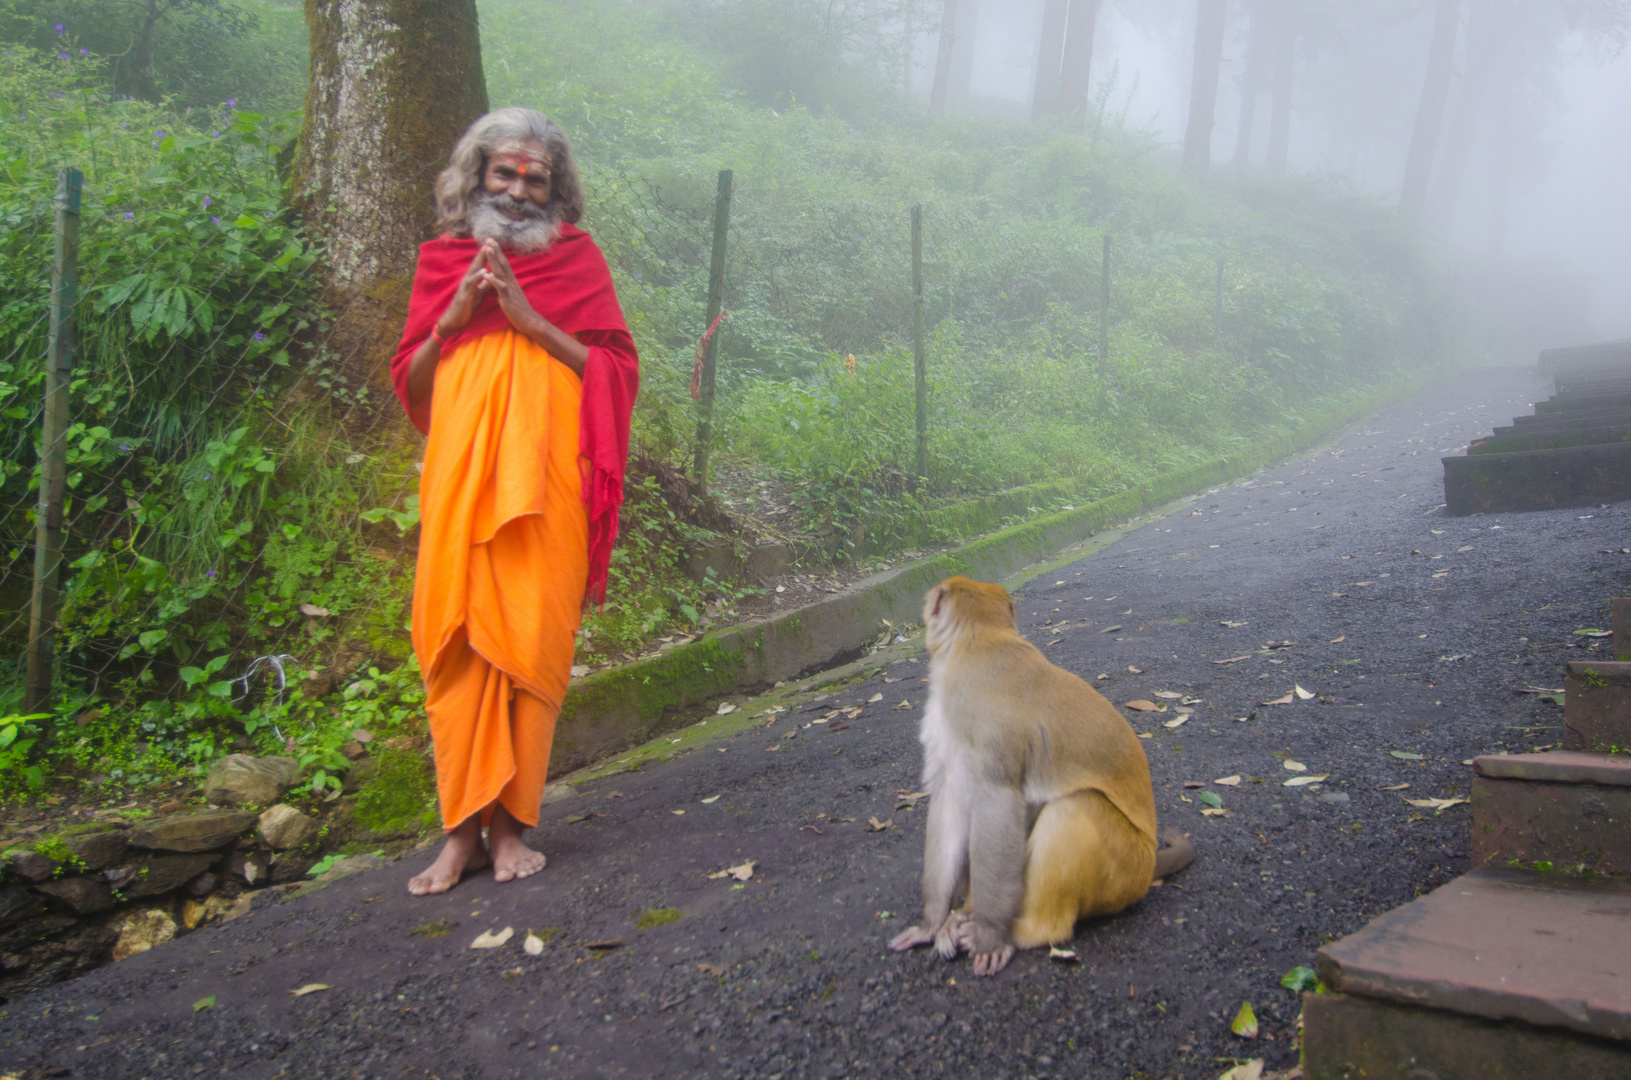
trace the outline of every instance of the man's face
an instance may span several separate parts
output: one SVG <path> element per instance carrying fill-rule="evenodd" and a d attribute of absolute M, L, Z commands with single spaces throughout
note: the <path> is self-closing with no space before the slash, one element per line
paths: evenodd
<path fill-rule="evenodd" d="M 508 195 L 513 204 L 530 203 L 539 207 L 546 205 L 550 196 L 550 164 L 540 144 L 532 142 L 497 148 L 489 158 L 483 177 L 484 189 L 491 195 Z M 499 210 L 512 220 L 518 220 L 527 215 L 520 205 L 506 206 L 503 200 L 495 200 Z"/>

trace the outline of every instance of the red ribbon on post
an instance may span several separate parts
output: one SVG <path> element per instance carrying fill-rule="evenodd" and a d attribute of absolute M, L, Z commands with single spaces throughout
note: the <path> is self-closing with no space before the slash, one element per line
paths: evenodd
<path fill-rule="evenodd" d="M 699 340 L 696 350 L 690 388 L 691 397 L 696 401 L 700 400 L 700 384 L 708 343 L 716 331 L 721 321 L 727 317 L 727 312 L 721 310 Z"/>

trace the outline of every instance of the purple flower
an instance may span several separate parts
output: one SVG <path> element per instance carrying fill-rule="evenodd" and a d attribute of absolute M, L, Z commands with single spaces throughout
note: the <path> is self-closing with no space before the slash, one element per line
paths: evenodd
<path fill-rule="evenodd" d="M 161 139 L 165 137 L 165 133 L 162 129 L 158 129 L 155 133 L 157 137 L 161 138 Z"/>
<path fill-rule="evenodd" d="M 253 334 L 253 340 L 259 341 L 264 339 L 264 333 L 258 331 Z"/>
<path fill-rule="evenodd" d="M 230 98 L 226 100 L 226 105 L 229 107 L 236 108 L 236 102 L 235 98 Z"/>
<path fill-rule="evenodd" d="M 131 451 L 132 447 L 127 444 L 120 443 L 118 447 L 119 451 L 127 453 Z"/>
<path fill-rule="evenodd" d="M 59 52 L 59 58 L 65 61 L 70 59 L 69 55 L 65 52 Z"/>
<path fill-rule="evenodd" d="M 221 133 L 217 130 L 212 130 L 211 135 L 215 138 L 219 138 Z"/>
<path fill-rule="evenodd" d="M 89 56 L 89 51 L 85 48 L 80 48 L 80 56 Z"/>
<path fill-rule="evenodd" d="M 126 211 L 124 214 L 125 221 L 134 220 L 135 214 L 130 211 Z"/>
<path fill-rule="evenodd" d="M 212 199 L 207 195 L 203 197 L 203 205 L 206 209 L 208 207 L 212 204 Z"/>
<path fill-rule="evenodd" d="M 213 473 L 205 473 L 203 476 L 203 480 L 208 481 L 212 479 Z"/>
<path fill-rule="evenodd" d="M 206 571 L 207 577 L 212 579 L 216 577 L 216 572 L 213 568 Z"/>
<path fill-rule="evenodd" d="M 54 27 L 55 32 L 60 35 L 65 32 L 64 24 L 60 23 L 56 23 Z"/>
<path fill-rule="evenodd" d="M 212 215 L 210 218 L 211 223 L 218 226 L 220 223 L 219 217 Z"/>

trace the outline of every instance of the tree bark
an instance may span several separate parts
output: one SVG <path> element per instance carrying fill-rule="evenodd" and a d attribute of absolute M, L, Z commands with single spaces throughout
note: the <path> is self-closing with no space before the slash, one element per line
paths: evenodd
<path fill-rule="evenodd" d="M 1070 0 L 1060 79 L 1059 112 L 1068 130 L 1078 133 L 1085 131 L 1091 106 L 1091 65 L 1095 31 L 1101 0 Z"/>
<path fill-rule="evenodd" d="M 951 63 L 948 103 L 953 109 L 965 106 L 971 95 L 971 87 L 974 65 L 980 4 L 980 0 L 959 0 L 959 9 L 957 17 L 958 32 L 954 41 Z"/>
<path fill-rule="evenodd" d="M 1455 212 L 1486 100 L 1490 93 L 1501 50 L 1501 30 L 1506 18 L 1505 5 L 1498 0 L 1482 0 L 1471 7 L 1468 20 L 1465 72 L 1453 109 L 1443 157 L 1428 196 L 1427 219 L 1432 230 L 1448 236 L 1453 228 Z"/>
<path fill-rule="evenodd" d="M 1460 0 L 1437 0 L 1434 24 L 1427 69 L 1406 164 L 1399 205 L 1401 219 L 1411 231 L 1419 228 L 1424 210 L 1434 158 L 1450 88 L 1453 61 L 1460 16 Z"/>
<path fill-rule="evenodd" d="M 1059 91 L 1060 76 L 1069 4 L 1069 0 L 1045 0 L 1043 19 L 1039 40 L 1030 119 L 1034 122 L 1054 113 Z"/>
<path fill-rule="evenodd" d="M 1242 87 L 1238 130 L 1233 164 L 1236 169 L 1243 170 L 1248 166 L 1253 133 L 1256 107 L 1261 88 L 1265 57 L 1269 36 L 1269 20 L 1264 0 L 1257 0 L 1251 7 L 1246 63 Z"/>
<path fill-rule="evenodd" d="M 329 256 L 325 298 L 337 317 L 328 342 L 351 389 L 381 388 L 404 320 L 419 244 L 432 236 L 434 180 L 463 130 L 488 108 L 474 0 L 304 0 L 310 43 L 310 78 L 292 182 L 292 201 L 326 243 Z"/>
<path fill-rule="evenodd" d="M 1272 106 L 1265 169 L 1270 175 L 1281 176 L 1287 172 L 1297 38 L 1297 30 L 1293 0 L 1276 0 L 1273 22 L 1273 63 Z"/>
<path fill-rule="evenodd" d="M 1195 44 L 1189 117 L 1187 122 L 1184 152 L 1184 170 L 1192 175 L 1204 175 L 1210 167 L 1212 139 L 1226 20 L 1227 0 L 1198 0 Z"/>
<path fill-rule="evenodd" d="M 936 64 L 930 99 L 931 113 L 941 114 L 946 111 L 949 94 L 953 53 L 957 31 L 958 0 L 943 0 L 941 26 L 937 45 Z"/>

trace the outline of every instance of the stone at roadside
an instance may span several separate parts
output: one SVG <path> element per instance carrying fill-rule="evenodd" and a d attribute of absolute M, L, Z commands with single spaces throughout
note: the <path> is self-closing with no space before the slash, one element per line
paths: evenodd
<path fill-rule="evenodd" d="M 215 873 L 207 871 L 189 882 L 186 888 L 187 895 L 196 898 L 202 898 L 208 896 L 215 888 L 219 880 Z"/>
<path fill-rule="evenodd" d="M 317 881 L 328 882 L 360 872 L 382 868 L 387 862 L 382 856 L 371 854 L 360 854 L 343 859 L 333 864 L 330 869 L 320 876 Z"/>
<path fill-rule="evenodd" d="M 123 828 L 113 828 L 79 834 L 65 839 L 66 844 L 86 870 L 97 870 L 110 865 L 119 859 L 129 844 L 129 831 Z"/>
<path fill-rule="evenodd" d="M 50 880 L 61 864 L 35 851 L 27 849 L 13 849 L 6 854 L 11 866 L 18 875 L 31 882 L 40 882 Z"/>
<path fill-rule="evenodd" d="M 134 866 L 135 872 L 121 890 L 127 898 L 133 899 L 171 892 L 206 870 L 216 861 L 217 856 L 210 854 L 151 857 Z"/>
<path fill-rule="evenodd" d="M 201 901 L 190 900 L 183 902 L 181 910 L 183 925 L 190 930 L 209 922 L 226 921 L 246 913 L 251 909 L 248 896 L 231 899 L 220 896 L 211 896 Z"/>
<path fill-rule="evenodd" d="M 107 868 L 103 872 L 104 879 L 112 888 L 122 890 L 134 880 L 140 867 L 135 864 L 126 864 L 120 866 Z"/>
<path fill-rule="evenodd" d="M 118 924 L 119 936 L 112 950 L 112 960 L 118 962 L 172 940 L 176 932 L 176 924 L 168 914 L 161 910 L 152 910 L 132 913 Z"/>
<path fill-rule="evenodd" d="M 42 883 L 36 886 L 37 891 L 67 905 L 75 914 L 83 916 L 111 908 L 115 902 L 110 889 L 105 883 L 87 877 L 71 877 Z"/>
<path fill-rule="evenodd" d="M 294 758 L 280 756 L 259 758 L 244 754 L 231 754 L 216 761 L 209 771 L 205 786 L 205 798 L 208 803 L 226 805 L 251 804 L 266 806 L 276 803 L 295 783 L 299 775 L 299 764 Z"/>
<path fill-rule="evenodd" d="M 241 852 L 232 852 L 227 858 L 222 871 L 226 876 L 238 878 L 251 887 L 259 883 L 264 884 L 267 878 L 267 869 L 264 859 L 251 853 Z"/>
<path fill-rule="evenodd" d="M 0 889 L 0 928 L 39 911 L 42 905 L 37 896 L 22 888 L 13 886 Z"/>
<path fill-rule="evenodd" d="M 384 740 L 382 745 L 388 750 L 404 752 L 422 749 L 426 741 L 424 737 L 418 736 L 398 736 Z"/>
<path fill-rule="evenodd" d="M 130 842 L 133 846 L 153 850 L 177 852 L 201 852 L 223 847 L 251 827 L 255 820 L 254 815 L 241 811 L 217 810 L 176 816 L 150 822 L 131 831 Z"/>
<path fill-rule="evenodd" d="M 349 760 L 356 760 L 367 753 L 366 747 L 361 743 L 355 740 L 349 740 L 339 746 L 339 752 Z"/>
<path fill-rule="evenodd" d="M 294 852 L 284 852 L 274 856 L 270 861 L 268 878 L 271 884 L 283 884 L 291 882 L 305 881 L 306 871 L 317 862 L 314 858 Z"/>
<path fill-rule="evenodd" d="M 283 804 L 278 804 L 263 812 L 259 818 L 258 831 L 265 843 L 276 852 L 302 847 L 317 837 L 321 827 L 315 819 L 293 807 Z"/>

